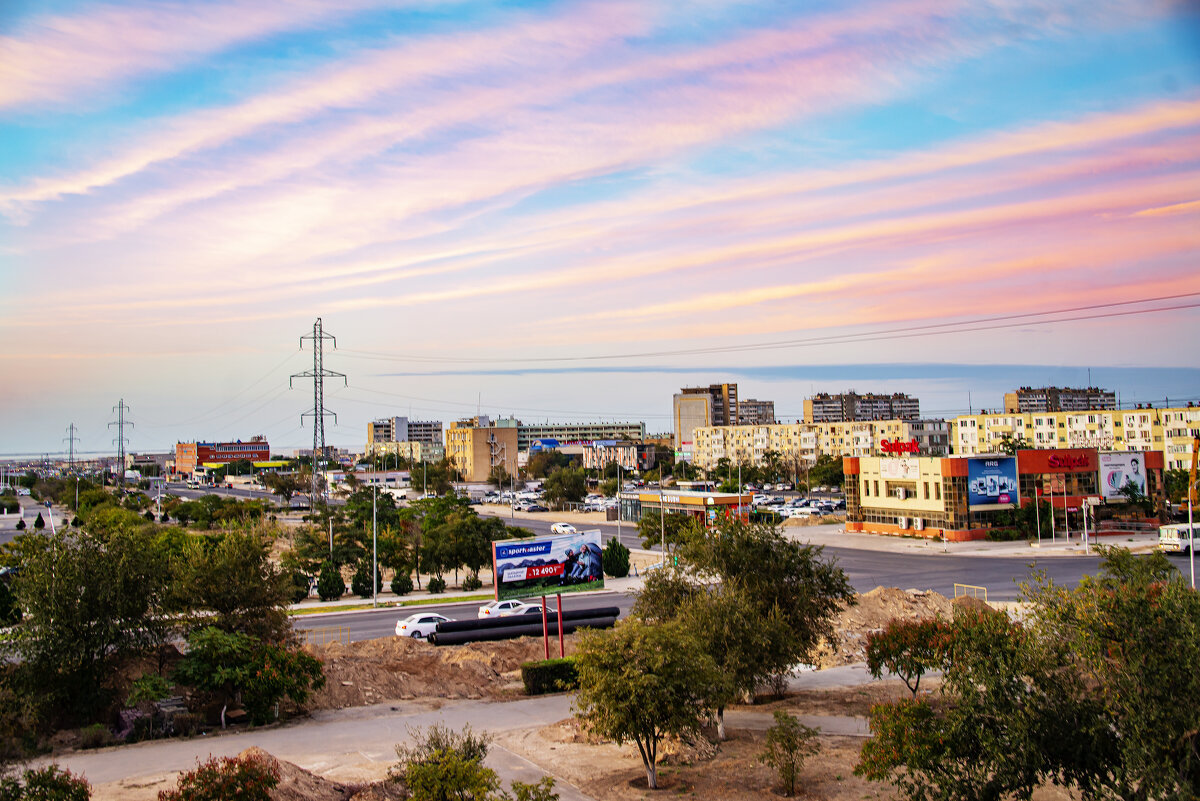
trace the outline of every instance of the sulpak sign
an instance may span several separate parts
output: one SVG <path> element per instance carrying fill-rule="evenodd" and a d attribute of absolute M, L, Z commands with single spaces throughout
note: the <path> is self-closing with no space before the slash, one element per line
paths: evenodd
<path fill-rule="evenodd" d="M 918 442 L 915 438 L 908 441 L 894 440 L 883 438 L 880 444 L 881 451 L 885 454 L 915 454 L 919 452 Z"/>

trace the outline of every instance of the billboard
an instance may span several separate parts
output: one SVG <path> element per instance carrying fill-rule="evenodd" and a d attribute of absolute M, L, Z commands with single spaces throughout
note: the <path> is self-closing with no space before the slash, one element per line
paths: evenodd
<path fill-rule="evenodd" d="M 604 587 L 602 562 L 601 533 L 598 529 L 540 538 L 500 541 L 493 543 L 493 563 L 497 600 L 563 593 L 598 590 Z"/>
<path fill-rule="evenodd" d="M 979 457 L 968 459 L 968 507 L 973 510 L 999 509 L 1014 508 L 1018 503 L 1017 457 Z"/>
<path fill-rule="evenodd" d="M 1147 487 L 1145 454 L 1140 452 L 1112 452 L 1099 454 L 1100 468 L 1100 489 L 1104 500 L 1123 499 L 1121 489 L 1128 483 L 1132 482 L 1142 494 L 1147 494 Z"/>
<path fill-rule="evenodd" d="M 919 461 L 915 458 L 882 458 L 879 463 L 881 477 L 886 480 L 892 480 L 915 481 L 920 479 Z"/>

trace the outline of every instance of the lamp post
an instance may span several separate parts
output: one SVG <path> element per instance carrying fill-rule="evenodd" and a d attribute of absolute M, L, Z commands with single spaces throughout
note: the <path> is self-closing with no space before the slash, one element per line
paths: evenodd
<path fill-rule="evenodd" d="M 662 556 L 662 564 L 665 569 L 666 563 L 665 528 L 665 517 L 666 513 L 665 506 L 665 502 L 663 492 L 661 470 L 659 476 L 660 512 L 660 533 Z"/>
<path fill-rule="evenodd" d="M 1188 497 L 1188 516 L 1189 538 L 1189 559 L 1190 581 L 1191 588 L 1195 590 L 1194 541 L 1193 499 L 1197 486 L 1200 486 L 1200 480 L 1189 486 Z"/>
<path fill-rule="evenodd" d="M 622 528 L 621 523 L 622 514 L 621 495 L 622 484 L 621 477 L 621 465 L 618 457 L 617 466 L 617 476 L 618 482 L 615 494 L 617 500 L 618 510 L 618 528 L 617 537 L 618 543 L 621 543 Z"/>
<path fill-rule="evenodd" d="M 377 606 L 378 580 L 377 541 L 377 503 L 379 474 L 376 472 L 373 478 L 373 507 L 372 526 L 373 558 L 371 579 L 372 583 L 372 602 L 373 608 Z"/>

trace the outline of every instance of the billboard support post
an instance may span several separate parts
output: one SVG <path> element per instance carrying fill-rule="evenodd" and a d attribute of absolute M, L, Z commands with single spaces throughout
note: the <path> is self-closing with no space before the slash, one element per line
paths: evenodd
<path fill-rule="evenodd" d="M 546 597 L 544 594 L 541 599 L 542 601 L 542 616 L 543 634 L 545 655 L 545 659 L 549 661 L 549 651 L 548 628 L 546 606 Z M 560 625 L 561 623 L 561 615 L 560 617 Z"/>
<path fill-rule="evenodd" d="M 557 597 L 558 630 L 560 650 L 560 658 L 565 658 L 564 634 L 563 627 L 563 620 L 562 597 L 561 592 Z M 544 605 L 543 612 L 544 614 Z"/>

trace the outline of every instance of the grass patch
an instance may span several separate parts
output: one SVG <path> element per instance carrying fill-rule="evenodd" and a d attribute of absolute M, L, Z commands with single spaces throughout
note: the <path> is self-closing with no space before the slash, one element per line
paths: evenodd
<path fill-rule="evenodd" d="M 341 605 L 333 605 L 289 610 L 288 614 L 293 616 L 373 609 L 397 608 L 459 602 L 484 601 L 494 600 L 494 593 L 480 594 L 442 598 L 408 599 L 410 600 L 381 603 L 376 607 L 370 603 Z"/>

